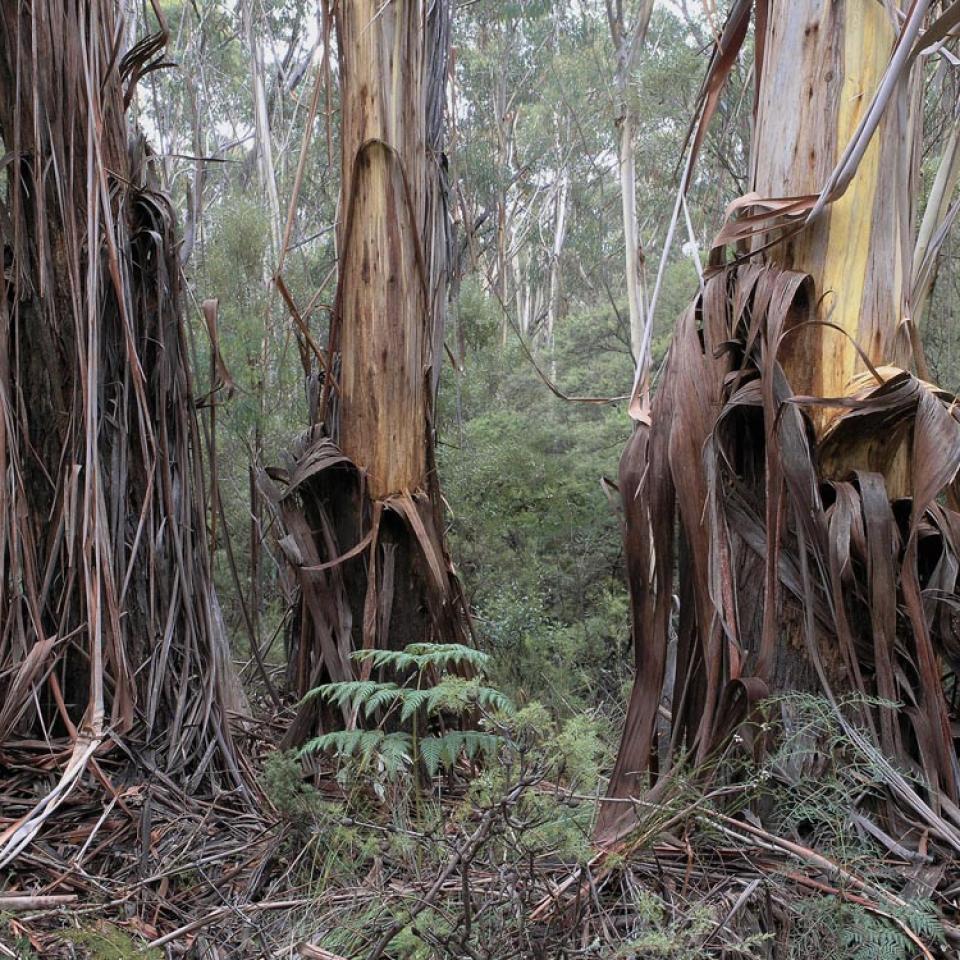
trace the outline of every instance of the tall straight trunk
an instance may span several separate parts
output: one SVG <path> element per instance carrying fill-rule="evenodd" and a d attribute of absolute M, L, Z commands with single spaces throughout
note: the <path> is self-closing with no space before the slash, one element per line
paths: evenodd
<path fill-rule="evenodd" d="M 244 27 L 250 58 L 250 76 L 253 99 L 255 150 L 259 178 L 264 196 L 267 200 L 271 242 L 271 255 L 277 257 L 280 247 L 281 211 L 274 164 L 269 112 L 266 89 L 266 70 L 263 50 L 260 39 L 260 28 L 253 6 L 254 0 L 244 0 L 242 9 Z"/>
<path fill-rule="evenodd" d="M 102 759 L 112 736 L 122 737 L 152 765 L 178 775 L 219 780 L 225 767 L 239 781 L 227 713 L 241 708 L 211 576 L 199 438 L 184 335 L 180 274 L 172 209 L 150 173 L 144 139 L 128 130 L 124 109 L 146 60 L 163 52 L 162 34 L 126 57 L 116 51 L 116 12 L 113 0 L 2 0 L 0 9 L 0 137 L 9 160 L 0 208 L 0 237 L 5 263 L 0 300 L 0 502 L 0 739 L 6 760 L 19 740 L 28 764 L 33 744 L 50 741 L 40 749 L 43 770 L 65 740 L 73 752 L 49 804 L 26 812 L 0 833 L 0 864 L 10 859 L 37 832 L 82 773 L 95 750 Z"/>
<path fill-rule="evenodd" d="M 342 217 L 339 229 L 340 269 L 337 300 L 344 321 L 341 327 L 340 438 L 342 450 L 367 474 L 370 493 L 375 499 L 426 488 L 432 391 L 431 378 L 435 324 L 442 323 L 447 287 L 445 237 L 435 224 L 438 156 L 428 156 L 428 106 L 425 96 L 428 70 L 436 66 L 427 62 L 426 12 L 429 5 L 410 1 L 388 4 L 359 1 L 341 7 L 337 19 L 341 63 Z"/>
<path fill-rule="evenodd" d="M 405 645 L 417 641 L 463 641 L 470 633 L 464 601 L 443 543 L 442 506 L 434 461 L 433 410 L 439 376 L 447 302 L 450 240 L 443 155 L 444 93 L 450 21 L 446 2 L 357 0 L 337 7 L 336 26 L 340 59 L 342 178 L 338 240 L 340 265 L 319 425 L 306 436 L 299 462 L 279 496 L 282 517 L 289 533 L 283 544 L 299 573 L 303 595 L 302 614 L 294 632 L 293 685 L 302 692 L 326 678 L 340 680 L 354 677 L 351 649 Z M 300 740 L 315 720 L 309 706 L 290 732 L 290 741 Z"/>
<path fill-rule="evenodd" d="M 855 348 L 859 345 L 873 364 L 908 364 L 911 345 L 901 326 L 910 282 L 910 261 L 913 250 L 913 208 L 918 83 L 904 84 L 901 95 L 889 106 L 848 190 L 795 238 L 771 248 L 767 259 L 785 268 L 809 273 L 821 296 L 817 316 L 841 329 L 814 324 L 788 339 L 781 354 L 785 371 L 796 393 L 829 397 L 845 396 L 852 388 L 853 378 L 867 369 Z M 820 192 L 868 108 L 887 65 L 896 35 L 888 9 L 881 3 L 818 0 L 770 0 L 762 45 L 765 65 L 760 82 L 752 160 L 752 189 L 763 197 L 796 197 Z"/>
<path fill-rule="evenodd" d="M 560 272 L 560 260 L 566 236 L 568 204 L 570 181 L 569 173 L 565 168 L 560 174 L 560 181 L 555 190 L 554 215 L 554 225 L 549 264 L 548 295 L 546 329 L 546 346 L 550 351 L 554 351 L 556 326 L 560 304 L 561 281 Z M 551 372 L 555 378 L 556 370 L 556 358 L 551 357 Z"/>
<path fill-rule="evenodd" d="M 633 121 L 633 111 L 625 106 L 619 129 L 619 172 L 625 257 L 625 270 L 628 304 L 631 352 L 636 361 L 640 358 L 643 346 L 645 309 L 641 278 L 640 245 L 636 205 L 636 166 Z"/>
<path fill-rule="evenodd" d="M 751 192 L 736 203 L 714 246 L 704 290 L 678 322 L 661 387 L 620 460 L 636 677 L 610 792 L 615 797 L 633 796 L 649 786 L 648 771 L 680 751 L 705 764 L 768 693 L 815 692 L 827 697 L 850 738 L 879 766 L 891 809 L 933 826 L 942 795 L 956 803 L 960 782 L 942 676 L 960 665 L 951 612 L 959 601 L 960 518 L 956 480 L 960 457 L 960 418 L 948 397 L 912 373 L 923 368 L 910 310 L 921 70 L 910 58 L 930 4 L 914 3 L 901 26 L 888 6 L 867 0 L 739 0 L 715 48 L 694 146 L 695 151 L 755 8 L 757 93 Z M 633 819 L 629 808 L 608 803 L 600 813 L 599 836 L 616 837 Z M 657 712 L 665 680 L 671 715 L 669 744 L 657 744 Z M 665 678 L 674 594 L 679 598 L 675 677 Z M 849 691 L 912 707 L 901 711 L 865 701 L 843 712 L 837 698 Z M 894 772 L 894 765 L 922 767 L 926 786 L 921 793 Z M 960 833 L 947 832 L 947 847 L 960 852 Z"/>
<path fill-rule="evenodd" d="M 617 119 L 618 141 L 618 173 L 620 185 L 621 209 L 625 257 L 624 261 L 629 313 L 631 351 L 635 360 L 639 360 L 643 349 L 646 309 L 636 204 L 636 157 L 635 134 L 636 114 L 632 101 L 630 86 L 640 51 L 645 40 L 653 8 L 653 0 L 639 0 L 632 22 L 627 21 L 622 0 L 606 0 L 607 13 L 615 60 L 614 83 L 620 112 Z"/>
<path fill-rule="evenodd" d="M 934 288 L 937 276 L 940 253 L 948 231 L 960 211 L 960 200 L 955 199 L 960 181 L 960 115 L 954 119 L 952 128 L 944 146 L 919 230 L 914 255 L 914 267 L 912 280 L 911 305 L 914 322 L 919 326 Z"/>

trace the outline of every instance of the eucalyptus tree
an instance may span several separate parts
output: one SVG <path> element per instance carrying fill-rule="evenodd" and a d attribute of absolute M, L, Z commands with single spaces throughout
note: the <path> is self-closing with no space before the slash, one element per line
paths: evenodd
<path fill-rule="evenodd" d="M 401 648 L 414 642 L 461 642 L 470 635 L 466 606 L 444 544 L 443 509 L 434 461 L 434 401 L 442 359 L 450 256 L 450 237 L 443 147 L 450 10 L 446 2 L 357 0 L 334 9 L 339 66 L 341 169 L 340 217 L 337 225 L 338 275 L 326 349 L 314 351 L 323 376 L 312 407 L 313 428 L 305 435 L 292 470 L 273 472 L 286 534 L 281 543 L 296 569 L 302 593 L 291 661 L 294 686 L 303 692 L 325 680 L 353 680 L 352 648 Z M 291 739 L 298 739 L 314 719 L 309 705 L 291 731 Z"/>
<path fill-rule="evenodd" d="M 633 87 L 633 78 L 646 37 L 654 7 L 654 0 L 639 0 L 631 14 L 624 8 L 624 0 L 605 0 L 610 33 L 614 51 L 614 86 L 617 102 L 618 158 L 625 256 L 625 271 L 630 323 L 631 347 L 634 357 L 639 360 L 643 347 L 646 308 L 637 212 L 636 179 L 636 135 L 637 115 Z"/>
<path fill-rule="evenodd" d="M 139 79 L 158 64 L 167 37 L 163 31 L 119 52 L 116 8 L 109 0 L 21 2 L 0 2 L 0 129 L 4 155 L 0 226 L 4 263 L 0 301 L 0 595 L 0 738 L 5 758 L 45 772 L 54 760 L 62 772 L 58 784 L 34 807 L 21 811 L 10 797 L 11 820 L 0 834 L 0 864 L 17 855 L 76 784 L 90 762 L 102 763 L 116 741 L 169 775 L 225 785 L 242 783 L 228 720 L 244 704 L 234 680 L 210 569 L 200 445 L 182 313 L 182 288 L 173 211 L 151 172 L 151 152 L 125 115 Z"/>
<path fill-rule="evenodd" d="M 736 0 L 713 52 L 692 147 L 695 154 L 755 15 L 756 110 L 748 192 L 728 206 L 727 221 L 714 242 L 705 288 L 678 322 L 653 407 L 636 406 L 641 421 L 620 462 L 637 676 L 611 790 L 618 797 L 642 792 L 649 772 L 680 752 L 703 765 L 769 692 L 815 691 L 830 699 L 851 741 L 870 757 L 898 824 L 921 821 L 956 855 L 960 842 L 954 807 L 960 787 L 951 727 L 960 646 L 956 617 L 960 540 L 956 478 L 960 460 L 960 422 L 953 399 L 925 380 L 922 347 L 914 325 L 918 122 L 924 59 L 938 56 L 960 18 L 958 6 L 915 2 L 901 19 L 891 7 L 864 0 Z M 601 816 L 600 835 L 612 837 L 633 818 L 611 803 Z M 665 677 L 675 595 L 679 602 L 675 676 Z M 671 721 L 658 747 L 657 716 L 666 682 Z M 922 790 L 898 772 L 906 766 L 922 772 Z M 851 692 L 869 695 L 843 710 L 839 703 Z"/>

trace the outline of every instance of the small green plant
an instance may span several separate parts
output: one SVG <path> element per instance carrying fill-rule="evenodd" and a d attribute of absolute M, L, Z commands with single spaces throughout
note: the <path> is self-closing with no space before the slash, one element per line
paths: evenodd
<path fill-rule="evenodd" d="M 65 930 L 60 932 L 60 936 L 73 944 L 84 948 L 92 960 L 163 960 L 163 951 L 157 948 L 149 949 L 144 947 L 141 941 L 133 937 L 115 925 L 103 923 L 96 929 Z"/>
<path fill-rule="evenodd" d="M 268 799 L 281 816 L 290 819 L 295 819 L 307 813 L 316 813 L 320 804 L 320 795 L 313 787 L 303 781 L 303 772 L 296 751 L 278 751 L 271 752 L 265 759 L 261 779 L 261 784 Z"/>
<path fill-rule="evenodd" d="M 875 915 L 860 905 L 830 896 L 815 896 L 800 900 L 791 907 L 795 920 L 789 955 L 790 960 L 844 957 L 850 960 L 910 960 L 917 955 L 915 943 L 890 919 Z M 939 944 L 943 937 L 943 929 L 930 902 L 919 902 L 889 912 L 928 944 Z"/>
<path fill-rule="evenodd" d="M 368 650 L 354 652 L 354 659 L 406 679 L 399 682 L 367 679 L 331 683 L 311 690 L 303 700 L 319 698 L 342 709 L 353 726 L 361 714 L 366 721 L 377 721 L 373 729 L 355 728 L 323 734 L 307 742 L 301 750 L 302 755 L 328 750 L 341 760 L 348 758 L 358 762 L 361 772 L 377 771 L 388 782 L 419 766 L 431 777 L 454 768 L 461 756 L 469 760 L 495 755 L 504 742 L 500 734 L 468 729 L 449 729 L 475 717 L 482 719 L 512 712 L 512 704 L 502 692 L 480 682 L 489 659 L 480 651 L 458 644 L 432 644 L 414 643 L 400 651 Z M 388 729 L 397 725 L 405 730 Z"/>

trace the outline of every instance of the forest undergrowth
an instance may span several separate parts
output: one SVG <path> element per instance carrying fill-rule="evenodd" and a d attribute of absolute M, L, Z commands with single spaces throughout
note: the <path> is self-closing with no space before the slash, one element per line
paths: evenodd
<path fill-rule="evenodd" d="M 709 764 L 697 770 L 682 759 L 663 772 L 647 800 L 635 801 L 636 827 L 617 844 L 599 849 L 591 837 L 610 755 L 599 720 L 582 714 L 560 723 L 538 702 L 519 707 L 482 679 L 489 660 L 477 651 L 413 649 L 386 658 L 417 668 L 405 683 L 377 679 L 323 688 L 330 705 L 383 718 L 382 723 L 290 752 L 273 749 L 275 724 L 246 726 L 255 804 L 232 792 L 202 799 L 189 795 L 139 757 L 140 776 L 121 781 L 108 764 L 98 769 L 114 798 L 103 811 L 94 795 L 78 790 L 52 832 L 19 858 L 2 897 L 0 954 L 20 958 L 305 957 L 320 960 L 482 958 L 755 958 L 885 960 L 954 956 L 960 942 L 953 903 L 960 872 L 905 849 L 871 820 L 870 811 L 884 805 L 872 759 L 849 740 L 829 702 L 808 694 L 768 701 Z M 390 711 L 415 719 L 420 738 L 397 732 Z M 8 786 L 4 805 L 30 802 L 14 782 Z M 29 878 L 31 892 L 17 901 L 17 876 Z M 35 779 L 24 777 L 24 790 L 36 790 Z"/>

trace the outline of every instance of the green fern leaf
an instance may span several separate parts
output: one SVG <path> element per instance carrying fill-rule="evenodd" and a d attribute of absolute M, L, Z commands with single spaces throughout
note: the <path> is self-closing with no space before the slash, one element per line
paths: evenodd
<path fill-rule="evenodd" d="M 364 713 L 368 718 L 377 711 L 403 698 L 405 691 L 394 684 L 383 684 L 380 688 L 373 693 L 363 704 Z"/>
<path fill-rule="evenodd" d="M 353 659 L 360 661 L 370 661 L 375 669 L 390 668 L 400 673 L 417 667 L 417 659 L 404 651 L 386 650 L 373 650 L 357 650 L 352 655 Z"/>
<path fill-rule="evenodd" d="M 489 687 L 477 686 L 474 692 L 475 697 L 478 704 L 485 709 L 492 712 L 507 713 L 513 713 L 514 709 L 513 705 L 509 698 L 500 691 Z"/>
<path fill-rule="evenodd" d="M 406 689 L 404 692 L 402 709 L 401 710 L 401 722 L 407 722 L 429 702 L 430 696 L 432 691 L 429 689 Z"/>
<path fill-rule="evenodd" d="M 311 691 L 308 697 L 314 695 L 342 707 L 349 705 L 351 709 L 366 701 L 369 697 L 384 686 L 376 681 L 372 680 L 355 680 L 338 682 L 326 684 Z"/>
<path fill-rule="evenodd" d="M 320 752 L 331 751 L 339 758 L 353 755 L 358 751 L 362 753 L 374 746 L 383 736 L 382 732 L 378 731 L 357 730 L 337 731 L 317 736 L 306 743 L 299 751 L 300 756 Z"/>
<path fill-rule="evenodd" d="M 477 671 L 483 671 L 489 662 L 489 658 L 487 654 L 462 644 L 438 644 L 417 643 L 406 646 L 405 651 L 415 659 L 418 667 L 421 671 L 431 666 L 447 669 L 451 667 L 468 666 Z"/>
<path fill-rule="evenodd" d="M 380 752 L 384 765 L 385 771 L 388 776 L 394 776 L 410 764 L 412 752 L 412 740 L 411 735 L 397 732 L 387 735 L 381 743 Z"/>
<path fill-rule="evenodd" d="M 420 755 L 429 776 L 434 777 L 439 770 L 442 759 L 442 749 L 441 738 L 430 736 L 421 739 L 419 743 L 419 749 Z"/>

